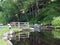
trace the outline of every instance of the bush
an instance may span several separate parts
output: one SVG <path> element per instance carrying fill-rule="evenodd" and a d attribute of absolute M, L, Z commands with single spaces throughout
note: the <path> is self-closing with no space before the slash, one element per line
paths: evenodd
<path fill-rule="evenodd" d="M 52 25 L 55 26 L 60 26 L 60 17 L 57 17 L 55 18 L 54 19 L 52 22 Z"/>

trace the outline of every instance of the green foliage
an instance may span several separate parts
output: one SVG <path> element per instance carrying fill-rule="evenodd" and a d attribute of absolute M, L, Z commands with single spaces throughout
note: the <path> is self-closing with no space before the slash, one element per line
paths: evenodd
<path fill-rule="evenodd" d="M 50 0 L 48 1 L 44 0 L 46 1 L 42 0 L 38 0 L 36 3 L 36 0 L 12 0 L 14 1 L 10 0 L 5 0 L 7 1 L 1 1 L 0 4 L 0 12 L 2 8 L 2 13 L 0 14 L 2 18 L 3 17 L 1 21 L 2 22 L 7 23 L 13 21 L 29 21 L 31 23 L 39 23 L 37 22 L 42 23 L 48 23 L 52 21 L 54 19 L 52 18 L 60 15 L 60 7 L 59 3 L 56 3 L 60 0 L 54 0 L 52 3 Z"/>
<path fill-rule="evenodd" d="M 9 22 L 13 19 L 11 18 L 16 18 L 15 14 L 17 13 L 17 8 L 16 8 L 14 3 L 13 2 L 9 0 L 10 1 L 7 0 L 6 1 L 2 1 L 1 6 L 3 10 L 2 12 L 3 18 L 5 20 L 1 20 L 5 23 Z"/>
<path fill-rule="evenodd" d="M 22 12 L 27 10 L 31 5 L 34 5 L 32 4 L 36 1 L 32 0 L 28 0 L 23 2 L 22 9 L 19 11 L 23 11 Z"/>
<path fill-rule="evenodd" d="M 56 26 L 60 26 L 60 17 L 56 17 L 52 22 L 52 25 Z"/>
<path fill-rule="evenodd" d="M 3 23 L 4 22 L 4 18 L 2 12 L 0 12 L 0 23 Z"/>
<path fill-rule="evenodd" d="M 59 11 L 60 9 L 59 9 L 60 8 L 60 5 L 56 3 L 52 3 L 48 5 L 47 6 L 46 8 L 42 8 L 42 13 L 41 13 L 44 17 L 43 21 L 42 21 L 43 23 L 48 23 L 52 21 L 54 17 L 56 17 L 60 15 L 60 12 Z M 58 10 L 59 9 L 59 10 Z"/>

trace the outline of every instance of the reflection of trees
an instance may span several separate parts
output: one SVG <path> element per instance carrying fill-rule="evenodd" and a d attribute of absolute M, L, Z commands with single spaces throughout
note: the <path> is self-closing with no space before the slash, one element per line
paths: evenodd
<path fill-rule="evenodd" d="M 45 31 L 41 32 L 31 32 L 30 34 L 30 38 L 26 39 L 22 39 L 19 41 L 14 42 L 16 41 L 11 41 L 15 44 L 13 45 L 60 45 L 59 41 L 60 43 L 60 39 L 55 39 L 53 33 L 52 35 L 52 31 Z"/>
<path fill-rule="evenodd" d="M 53 40 L 54 40 L 54 36 L 52 35 L 51 31 L 44 31 L 44 32 L 34 32 L 34 33 L 31 33 L 31 37 L 30 37 L 31 39 L 30 39 L 32 41 L 33 40 L 33 42 L 31 43 L 31 45 L 37 45 L 38 44 L 38 45 L 52 45 L 54 41 Z M 37 42 L 36 42 L 37 41 Z M 34 43 L 34 44 L 33 44 Z"/>

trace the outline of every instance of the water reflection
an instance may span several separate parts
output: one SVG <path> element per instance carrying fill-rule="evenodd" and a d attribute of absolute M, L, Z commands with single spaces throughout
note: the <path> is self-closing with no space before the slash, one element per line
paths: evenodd
<path fill-rule="evenodd" d="M 60 30 L 56 29 L 55 30 L 47 31 L 36 32 L 32 32 L 30 33 L 30 37 L 26 39 L 22 39 L 18 42 L 15 42 L 17 43 L 13 45 L 60 45 Z"/>
<path fill-rule="evenodd" d="M 60 38 L 60 29 L 54 29 L 56 30 L 52 30 L 52 34 L 54 35 L 54 38 Z"/>

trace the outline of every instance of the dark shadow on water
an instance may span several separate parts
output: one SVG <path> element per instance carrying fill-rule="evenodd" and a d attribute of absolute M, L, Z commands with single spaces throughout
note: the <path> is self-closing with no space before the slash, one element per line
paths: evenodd
<path fill-rule="evenodd" d="M 54 39 L 54 44 L 56 45 L 60 45 L 60 39 Z"/>
<path fill-rule="evenodd" d="M 30 40 L 32 41 L 32 43 L 30 43 L 30 45 L 49 45 L 52 44 L 53 41 L 53 35 L 52 34 L 51 31 L 44 31 L 44 32 L 34 32 L 34 33 L 31 33 Z M 33 41 L 32 40 L 33 40 Z M 34 44 L 33 44 L 34 43 Z"/>
<path fill-rule="evenodd" d="M 60 45 L 60 39 L 58 39 L 54 38 L 54 36 L 51 31 L 44 31 L 42 32 L 32 32 L 30 33 L 30 37 L 26 39 L 22 39 L 19 41 L 14 42 L 16 41 L 12 41 L 12 43 L 15 45 Z"/>

